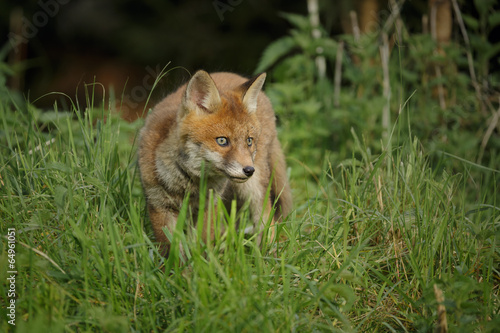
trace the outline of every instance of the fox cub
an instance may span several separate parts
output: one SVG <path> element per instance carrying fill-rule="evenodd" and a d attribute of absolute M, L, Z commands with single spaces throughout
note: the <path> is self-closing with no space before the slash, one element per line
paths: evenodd
<path fill-rule="evenodd" d="M 140 131 L 139 156 L 139 167 L 149 215 L 156 239 L 160 242 L 162 255 L 168 256 L 170 243 L 162 229 L 166 228 L 173 234 L 185 194 L 190 193 L 189 205 L 191 214 L 198 214 L 201 170 L 204 164 L 207 186 L 229 208 L 231 201 L 235 199 L 239 208 L 248 203 L 254 230 L 259 233 L 270 216 L 274 202 L 277 206 L 271 223 L 277 222 L 291 211 L 292 198 L 286 175 L 286 164 L 276 132 L 274 111 L 268 98 L 261 90 L 266 77 L 265 72 L 250 80 L 232 73 L 209 73 L 199 70 L 187 83 L 161 101 L 147 117 L 144 128 Z M 270 183 L 270 195 L 264 207 L 266 192 Z M 202 235 L 208 238 L 213 238 L 213 228 L 210 236 Z M 262 237 L 260 233 L 257 239 L 259 243 Z M 205 221 L 210 222 L 205 215 Z"/>

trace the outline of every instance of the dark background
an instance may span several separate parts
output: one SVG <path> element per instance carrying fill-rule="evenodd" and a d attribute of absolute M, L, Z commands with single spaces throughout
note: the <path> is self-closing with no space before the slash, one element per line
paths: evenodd
<path fill-rule="evenodd" d="M 63 92 L 73 97 L 78 87 L 80 98 L 83 93 L 82 84 L 97 81 L 102 83 L 106 88 L 113 86 L 117 95 L 136 85 L 142 85 L 143 78 L 171 63 L 167 68 L 182 67 L 187 70 L 178 69 L 170 72 L 168 80 L 163 80 L 160 94 L 164 94 L 186 79 L 189 73 L 201 68 L 211 71 L 233 71 L 248 75 L 252 74 L 263 50 L 269 43 L 287 33 L 288 27 L 285 21 L 279 17 L 279 11 L 307 14 L 306 1 L 272 1 L 256 0 L 232 1 L 233 7 L 230 1 L 175 1 L 61 0 L 23 1 L 9 0 L 0 4 L 0 36 L 7 36 L 1 46 L 8 44 L 15 9 L 18 17 L 23 16 L 20 36 L 27 36 L 28 43 L 20 43 L 16 52 L 20 60 L 16 71 L 22 79 L 15 88 L 22 90 L 31 101 L 48 92 Z M 46 97 L 37 101 L 37 106 L 48 107 L 53 104 L 53 97 Z"/>

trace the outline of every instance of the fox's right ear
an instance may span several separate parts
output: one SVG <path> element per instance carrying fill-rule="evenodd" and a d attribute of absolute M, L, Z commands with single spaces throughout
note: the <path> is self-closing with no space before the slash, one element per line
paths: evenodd
<path fill-rule="evenodd" d="M 194 109 L 200 109 L 206 112 L 212 110 L 221 103 L 221 100 L 219 92 L 213 80 L 207 72 L 199 69 L 193 76 L 188 83 L 183 98 L 183 103 L 184 111 L 188 112 Z"/>
<path fill-rule="evenodd" d="M 262 73 L 257 76 L 249 80 L 241 86 L 244 91 L 243 99 L 243 103 L 246 107 L 248 112 L 251 113 L 255 112 L 257 109 L 257 105 L 258 97 L 260 93 L 266 78 L 266 73 Z"/>

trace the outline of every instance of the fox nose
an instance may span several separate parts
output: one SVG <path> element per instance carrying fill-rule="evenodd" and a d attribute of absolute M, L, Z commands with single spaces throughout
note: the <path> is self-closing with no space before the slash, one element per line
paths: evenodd
<path fill-rule="evenodd" d="M 247 166 L 243 168 L 243 170 L 244 174 L 248 177 L 252 176 L 255 171 L 254 167 L 250 166 Z"/>

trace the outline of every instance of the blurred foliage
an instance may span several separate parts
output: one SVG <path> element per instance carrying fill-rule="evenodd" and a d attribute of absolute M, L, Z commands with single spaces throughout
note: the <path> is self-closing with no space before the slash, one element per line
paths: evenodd
<path fill-rule="evenodd" d="M 383 95 L 383 75 L 380 52 L 382 30 L 363 35 L 357 40 L 351 35 L 342 35 L 337 38 L 329 37 L 321 27 L 322 37 L 317 39 L 312 38 L 312 29 L 309 18 L 294 14 L 282 14 L 293 27 L 288 35 L 272 43 L 263 53 L 256 72 L 267 70 L 271 78 L 266 90 L 274 105 L 281 127 L 281 137 L 291 160 L 306 164 L 316 177 L 323 171 L 321 161 L 327 154 L 330 161 L 335 164 L 361 153 L 354 143 L 351 130 L 361 135 L 368 150 L 377 155 L 390 145 L 383 141 L 382 110 L 387 100 Z M 492 3 L 475 1 L 480 18 L 466 17 L 467 30 L 474 59 L 473 65 L 476 73 L 480 73 L 478 81 L 481 96 L 477 96 L 469 71 L 466 46 L 461 35 L 457 34 L 451 43 L 440 46 L 444 52 L 436 52 L 437 44 L 428 34 L 412 33 L 405 29 L 399 32 L 399 41 L 395 31 L 389 37 L 391 48 L 389 63 L 390 97 L 390 115 L 392 134 L 392 146 L 398 146 L 409 137 L 418 136 L 425 150 L 431 155 L 433 167 L 462 170 L 463 161 L 449 156 L 454 155 L 471 162 L 471 167 L 478 163 L 497 170 L 500 165 L 500 134 L 497 126 L 481 152 L 481 145 L 488 127 L 499 107 L 500 87 L 500 72 L 488 71 L 487 64 L 497 61 L 500 44 L 488 41 L 488 35 L 495 28 L 500 26 L 499 11 L 494 11 Z M 333 77 L 337 52 L 340 42 L 344 43 L 341 74 L 341 91 L 337 107 L 335 102 Z M 327 78 L 319 78 L 315 63 L 316 56 L 325 56 L 328 65 Z M 446 108 L 441 108 L 435 91 L 440 83 L 444 87 Z M 440 66 L 442 74 L 440 78 L 435 75 L 435 66 Z M 293 172 L 300 172 L 300 168 L 292 168 Z"/>

